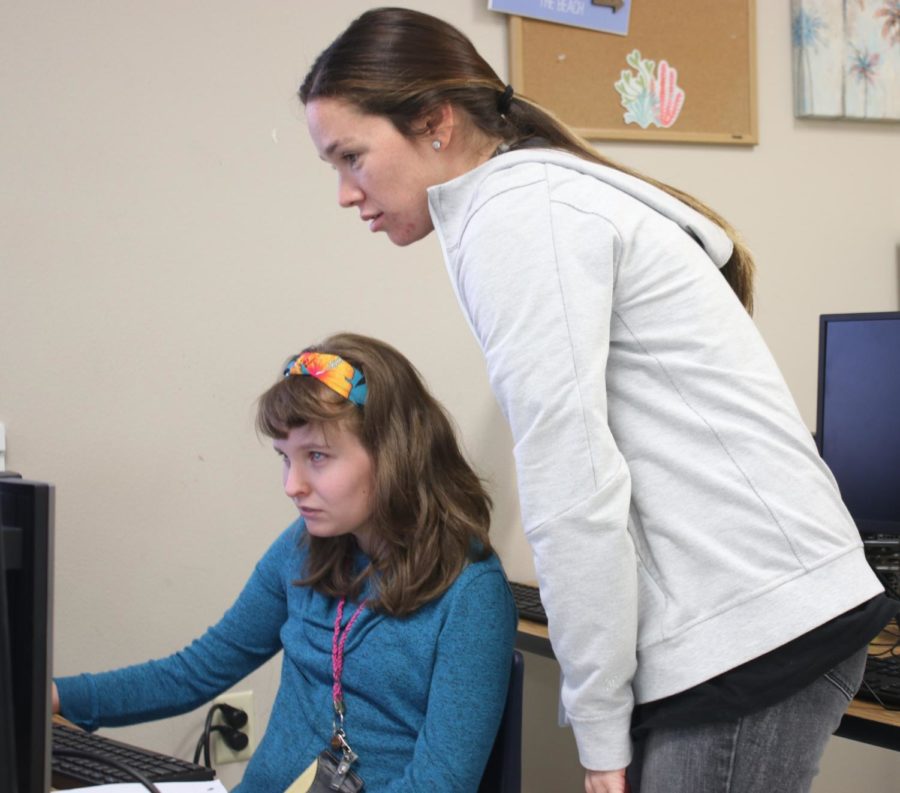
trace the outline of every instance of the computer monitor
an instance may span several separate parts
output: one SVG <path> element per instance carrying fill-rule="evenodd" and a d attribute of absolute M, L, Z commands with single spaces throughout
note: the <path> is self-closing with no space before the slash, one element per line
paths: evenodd
<path fill-rule="evenodd" d="M 820 454 L 835 476 L 845 503 L 864 539 L 900 537 L 900 312 L 823 315 L 820 319 L 818 402 L 816 438 Z"/>
<path fill-rule="evenodd" d="M 53 534 L 54 490 L 50 484 L 25 480 L 0 473 L 0 589 L 0 789 L 22 793 L 46 793 L 50 787 L 50 711 L 52 608 Z"/>

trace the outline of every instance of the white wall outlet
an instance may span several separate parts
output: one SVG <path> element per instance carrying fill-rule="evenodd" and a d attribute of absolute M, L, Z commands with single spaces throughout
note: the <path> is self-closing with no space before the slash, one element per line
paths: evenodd
<path fill-rule="evenodd" d="M 247 715 L 247 724 L 240 730 L 247 735 L 249 740 L 246 748 L 240 751 L 234 751 L 226 743 L 219 731 L 214 731 L 210 737 L 214 765 L 218 765 L 249 760 L 255 748 L 256 743 L 255 728 L 255 716 L 252 690 L 242 692 L 228 692 L 216 698 L 213 703 L 224 703 L 243 710 Z M 221 712 L 217 710 L 212 721 L 213 725 L 226 724 Z"/>

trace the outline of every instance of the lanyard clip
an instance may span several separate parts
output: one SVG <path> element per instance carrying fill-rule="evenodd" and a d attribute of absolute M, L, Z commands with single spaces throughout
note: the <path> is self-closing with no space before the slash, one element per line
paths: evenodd
<path fill-rule="evenodd" d="M 342 700 L 335 699 L 333 702 L 334 711 L 333 726 L 333 736 L 332 740 L 333 748 L 337 749 L 336 740 L 338 736 L 344 736 L 344 716 L 345 710 Z"/>
<path fill-rule="evenodd" d="M 352 750 L 347 741 L 345 733 L 342 729 L 337 729 L 334 734 L 331 742 L 332 748 L 336 750 L 340 749 L 342 753 L 342 758 L 337 773 L 343 776 L 347 773 L 351 765 L 358 759 L 358 755 Z"/>

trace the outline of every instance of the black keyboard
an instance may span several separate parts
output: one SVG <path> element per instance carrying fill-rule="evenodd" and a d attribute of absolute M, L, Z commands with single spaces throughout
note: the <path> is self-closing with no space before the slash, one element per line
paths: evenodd
<path fill-rule="evenodd" d="M 892 535 L 880 534 L 863 537 L 866 559 L 889 593 L 896 597 L 900 597 L 900 537 Z"/>
<path fill-rule="evenodd" d="M 548 623 L 547 616 L 540 598 L 539 589 L 535 586 L 513 582 L 509 582 L 520 618 L 544 624 Z"/>
<path fill-rule="evenodd" d="M 889 594 L 896 598 L 900 597 L 900 571 L 893 569 L 880 569 L 876 568 L 876 573 L 885 587 Z"/>
<path fill-rule="evenodd" d="M 893 708 L 900 708 L 900 656 L 888 656 L 882 657 L 870 655 L 867 660 L 863 682 L 856 696 L 861 699 L 869 700 Z"/>
<path fill-rule="evenodd" d="M 207 781 L 215 779 L 215 771 L 209 768 L 114 740 L 54 722 L 52 726 L 52 783 L 55 788 L 62 789 L 109 783 L 136 782 L 135 777 L 103 760 L 107 758 L 136 771 L 152 782 Z M 92 755 L 92 758 L 64 756 L 58 753 L 67 751 Z"/>

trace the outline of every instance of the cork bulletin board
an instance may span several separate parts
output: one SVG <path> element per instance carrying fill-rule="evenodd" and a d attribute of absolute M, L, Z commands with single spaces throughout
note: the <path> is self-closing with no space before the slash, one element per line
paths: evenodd
<path fill-rule="evenodd" d="M 757 144 L 755 32 L 755 0 L 633 0 L 627 37 L 511 15 L 510 19 L 511 80 L 515 90 L 553 111 L 580 134 L 590 139 L 639 140 L 748 145 Z"/>

